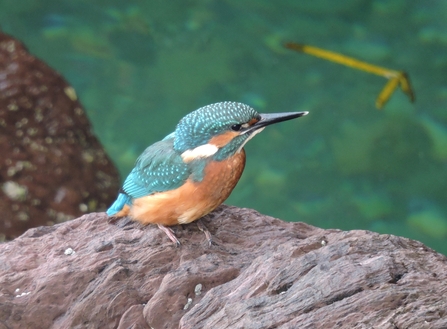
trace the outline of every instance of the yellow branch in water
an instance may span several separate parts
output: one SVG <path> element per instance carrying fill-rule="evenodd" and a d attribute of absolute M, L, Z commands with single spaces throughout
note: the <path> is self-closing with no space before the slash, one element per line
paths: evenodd
<path fill-rule="evenodd" d="M 376 107 L 380 110 L 383 106 L 389 99 L 394 91 L 397 87 L 399 83 L 399 77 L 393 77 L 387 82 L 382 90 L 376 100 Z"/>
<path fill-rule="evenodd" d="M 414 102 L 415 98 L 414 93 L 412 89 L 408 75 L 404 72 L 400 72 L 401 78 L 400 76 L 399 83 L 400 81 L 400 86 L 404 93 L 406 93 L 410 99 L 411 102 Z"/>
<path fill-rule="evenodd" d="M 379 95 L 376 100 L 376 108 L 381 109 L 391 96 L 392 94 L 399 85 L 405 94 L 407 94 L 412 103 L 414 100 L 414 93 L 411 87 L 409 79 L 405 72 L 392 70 L 367 63 L 341 54 L 315 47 L 307 45 L 295 43 L 288 43 L 284 46 L 290 49 L 308 54 L 330 61 L 350 67 L 370 73 L 385 77 L 389 80 Z"/>

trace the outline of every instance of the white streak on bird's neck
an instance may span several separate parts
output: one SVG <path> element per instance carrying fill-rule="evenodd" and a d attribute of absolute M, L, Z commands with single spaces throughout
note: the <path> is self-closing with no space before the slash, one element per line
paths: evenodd
<path fill-rule="evenodd" d="M 252 132 L 250 135 L 239 148 L 236 153 L 239 153 L 248 141 L 252 139 L 255 135 L 261 132 L 266 128 L 264 127 L 261 128 Z"/>
<path fill-rule="evenodd" d="M 218 151 L 218 147 L 212 144 L 206 144 L 199 146 L 191 150 L 187 150 L 181 154 L 181 156 L 184 162 L 187 163 L 197 159 L 209 157 L 213 155 Z"/>

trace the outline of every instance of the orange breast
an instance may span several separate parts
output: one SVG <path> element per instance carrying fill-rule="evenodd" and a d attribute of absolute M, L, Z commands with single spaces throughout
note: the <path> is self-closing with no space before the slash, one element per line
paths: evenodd
<path fill-rule="evenodd" d="M 154 194 L 140 198 L 134 200 L 130 210 L 130 215 L 136 220 L 144 224 L 154 223 L 169 226 L 180 224 L 189 223 L 200 218 L 213 210 L 228 198 L 233 189 L 236 185 L 242 173 L 245 166 L 245 152 L 242 150 L 232 157 L 226 160 L 218 162 L 217 161 L 211 162 L 205 167 L 205 172 L 204 179 L 200 182 L 194 182 L 190 179 L 182 186 L 178 189 Z"/>

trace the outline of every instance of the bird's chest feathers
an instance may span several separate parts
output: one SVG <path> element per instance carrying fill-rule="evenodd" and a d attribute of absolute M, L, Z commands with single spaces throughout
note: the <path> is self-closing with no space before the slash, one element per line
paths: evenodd
<path fill-rule="evenodd" d="M 201 182 L 195 184 L 211 199 L 218 199 L 222 202 L 227 198 L 237 183 L 245 167 L 245 152 L 243 149 L 242 151 L 225 160 L 221 161 L 212 161 L 208 163 L 204 169 L 204 176 Z"/>
<path fill-rule="evenodd" d="M 237 183 L 242 173 L 245 166 L 245 152 L 242 150 L 227 159 L 220 161 L 207 161 L 202 170 L 201 179 L 194 179 L 192 175 L 183 185 L 176 189 L 164 192 L 154 194 L 140 198 L 134 200 L 131 211 L 132 217 L 145 224 L 152 223 L 159 223 L 167 226 L 188 223 L 193 221 L 205 215 L 213 210 L 225 200 L 226 200 Z"/>

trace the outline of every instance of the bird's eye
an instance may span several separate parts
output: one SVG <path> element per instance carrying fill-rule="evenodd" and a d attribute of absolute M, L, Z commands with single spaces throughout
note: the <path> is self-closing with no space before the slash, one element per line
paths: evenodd
<path fill-rule="evenodd" d="M 241 129 L 242 125 L 240 124 L 235 124 L 231 126 L 231 129 L 234 131 L 239 131 Z"/>

